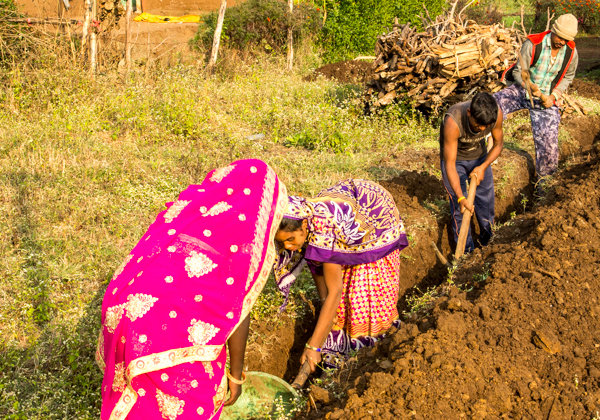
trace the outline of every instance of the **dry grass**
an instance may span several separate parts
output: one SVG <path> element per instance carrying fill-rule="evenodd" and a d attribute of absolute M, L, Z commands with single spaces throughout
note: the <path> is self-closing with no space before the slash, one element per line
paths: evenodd
<path fill-rule="evenodd" d="M 17 419 L 98 418 L 100 374 L 93 361 L 103 291 L 111 274 L 166 202 L 174 199 L 188 184 L 200 182 L 209 170 L 241 158 L 261 158 L 274 167 L 291 192 L 311 195 L 345 177 L 375 178 L 390 175 L 377 168 L 389 148 L 411 144 L 435 135 L 435 130 L 409 118 L 399 108 L 379 117 L 363 117 L 356 89 L 325 80 L 307 82 L 302 77 L 316 61 L 306 58 L 295 73 L 284 73 L 279 58 L 264 57 L 246 65 L 235 62 L 235 74 L 226 67 L 219 75 L 208 79 L 194 66 L 181 66 L 131 74 L 127 80 L 112 72 L 91 80 L 82 69 L 56 70 L 45 66 L 32 73 L 13 70 L 3 88 L 0 103 L 0 335 L 0 417 Z M 299 133 L 310 137 L 317 150 L 283 146 L 285 140 Z M 276 306 L 264 302 L 257 308 L 264 317 Z M 249 140 L 249 135 L 264 133 L 263 139 Z"/>

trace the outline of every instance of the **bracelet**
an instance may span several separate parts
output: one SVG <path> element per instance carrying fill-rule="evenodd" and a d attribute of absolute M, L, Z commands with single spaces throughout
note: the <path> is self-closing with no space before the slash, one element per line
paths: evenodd
<path fill-rule="evenodd" d="M 312 346 L 307 343 L 305 345 L 306 349 L 307 348 L 320 353 L 323 350 L 320 348 L 314 347 Z"/>
<path fill-rule="evenodd" d="M 244 384 L 246 380 L 246 376 L 244 372 L 242 372 L 242 379 L 240 380 L 236 379 L 231 375 L 229 370 L 226 370 L 226 374 L 229 380 L 238 385 L 240 385 Z"/>
<path fill-rule="evenodd" d="M 465 196 L 461 196 L 457 201 L 459 204 L 461 200 L 466 199 L 466 197 Z"/>

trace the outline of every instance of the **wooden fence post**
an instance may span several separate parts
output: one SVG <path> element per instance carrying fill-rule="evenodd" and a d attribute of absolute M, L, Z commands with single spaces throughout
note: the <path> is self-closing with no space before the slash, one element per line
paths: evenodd
<path fill-rule="evenodd" d="M 90 72 L 93 76 L 96 73 L 97 61 L 98 44 L 96 31 L 92 28 L 90 35 Z M 96 0 L 92 0 L 91 21 L 95 24 L 97 13 L 97 4 Z"/>
<path fill-rule="evenodd" d="M 218 17 L 217 24 L 214 35 L 213 42 L 210 59 L 208 65 L 208 72 L 213 74 L 216 63 L 220 41 L 224 18 L 225 13 L 227 4 L 227 0 L 221 0 L 221 4 Z"/>
<path fill-rule="evenodd" d="M 293 66 L 293 57 L 294 53 L 293 48 L 293 0 L 288 0 L 289 14 L 288 24 L 287 43 L 288 50 L 287 53 L 287 70 L 292 70 Z"/>
<path fill-rule="evenodd" d="M 128 73 L 131 69 L 131 46 L 132 24 L 132 13 L 133 11 L 132 0 L 126 0 L 126 12 L 125 16 L 126 28 L 125 53 L 126 70 Z"/>
<path fill-rule="evenodd" d="M 85 54 L 85 48 L 87 41 L 88 43 L 89 28 L 91 13 L 92 4 L 91 0 L 85 0 L 84 5 L 84 19 L 83 23 L 82 32 L 81 52 L 82 58 Z"/>

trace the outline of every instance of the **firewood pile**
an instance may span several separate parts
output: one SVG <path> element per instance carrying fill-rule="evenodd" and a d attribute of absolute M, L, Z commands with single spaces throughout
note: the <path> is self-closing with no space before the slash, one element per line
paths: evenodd
<path fill-rule="evenodd" d="M 420 32 L 409 23 L 400 24 L 396 21 L 391 32 L 378 37 L 375 49 L 376 58 L 373 63 L 374 75 L 367 85 L 367 95 L 375 99 L 375 106 L 380 107 L 388 105 L 397 98 L 412 98 L 416 106 L 421 106 L 437 113 L 439 108 L 445 108 L 449 105 L 472 98 L 479 91 L 497 92 L 505 86 L 499 80 L 503 71 L 515 62 L 521 41 L 525 37 L 515 28 L 505 28 L 502 24 L 488 25 L 480 25 L 470 19 L 463 22 L 460 16 L 462 11 L 454 18 L 455 3 L 447 16 L 438 16 L 434 22 L 425 9 L 425 17 L 421 16 L 425 30 Z"/>
<path fill-rule="evenodd" d="M 566 93 L 562 95 L 563 103 L 561 108 L 563 117 L 588 115 L 591 110 L 586 107 L 578 100 L 571 96 Z"/>
<path fill-rule="evenodd" d="M 100 30 L 104 32 L 112 30 L 114 28 L 119 29 L 119 21 L 121 17 L 125 15 L 125 9 L 121 3 L 117 0 L 99 0 L 97 13 L 99 18 L 100 24 Z"/>

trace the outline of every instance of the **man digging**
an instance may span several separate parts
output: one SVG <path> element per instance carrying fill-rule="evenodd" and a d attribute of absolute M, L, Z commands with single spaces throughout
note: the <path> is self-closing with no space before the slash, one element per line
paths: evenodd
<path fill-rule="evenodd" d="M 503 148 L 503 114 L 496 101 L 490 93 L 480 92 L 470 101 L 459 103 L 449 108 L 444 117 L 440 130 L 441 169 L 445 188 L 450 197 L 450 207 L 452 218 L 452 228 L 455 242 L 457 242 L 463 214 L 465 208 L 472 212 L 474 207 L 481 234 L 479 240 L 482 246 L 488 243 L 492 235 L 492 227 L 495 211 L 495 199 L 492 169 L 490 165 L 500 156 Z M 466 182 L 472 174 L 475 174 L 478 187 L 473 206 L 469 206 L 465 196 L 467 191 Z M 475 246 L 469 230 L 464 253 L 472 252 Z M 493 147 L 488 151 L 486 139 L 490 134 L 493 139 Z"/>
<path fill-rule="evenodd" d="M 578 62 L 578 56 L 574 41 L 577 31 L 577 19 L 571 14 L 566 14 L 559 17 L 553 25 L 551 31 L 530 35 L 520 50 L 521 58 L 514 66 L 506 70 L 502 78 L 516 83 L 494 95 L 505 117 L 509 114 L 522 109 L 529 109 L 535 148 L 537 180 L 536 191 L 539 196 L 543 193 L 543 184 L 557 169 L 559 156 L 558 145 L 558 131 L 561 118 L 559 108 L 562 104 L 562 96 L 574 78 Z M 531 91 L 533 98 L 528 96 L 527 90 Z"/>

